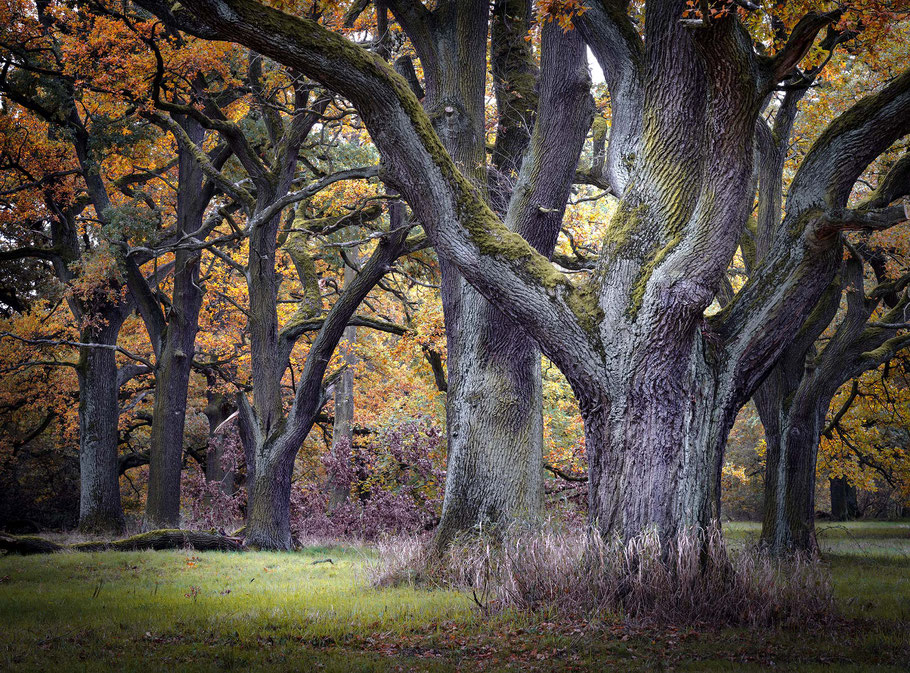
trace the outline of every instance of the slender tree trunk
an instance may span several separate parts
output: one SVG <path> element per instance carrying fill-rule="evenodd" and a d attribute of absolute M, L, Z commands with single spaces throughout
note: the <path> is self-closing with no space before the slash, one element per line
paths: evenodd
<path fill-rule="evenodd" d="M 208 403 L 204 411 L 209 423 L 209 443 L 206 458 L 205 473 L 206 481 L 220 483 L 220 490 L 227 495 L 233 494 L 235 490 L 235 476 L 233 472 L 226 472 L 222 464 L 223 456 L 223 441 L 212 441 L 216 429 L 233 413 L 234 408 L 229 399 L 224 394 L 208 392 Z M 213 385 L 215 377 L 209 377 L 209 386 Z"/>
<path fill-rule="evenodd" d="M 116 534 L 123 532 L 124 521 L 120 495 L 118 461 L 118 425 L 119 415 L 116 354 L 112 348 L 82 348 L 77 372 L 79 381 L 80 479 L 81 483 L 79 525 L 81 532 Z M 84 342 L 115 345 L 123 318 L 113 312 L 105 312 L 106 323 L 102 328 L 86 330 L 81 336 Z"/>
<path fill-rule="evenodd" d="M 184 433 L 189 381 L 195 349 L 195 341 L 204 291 L 199 284 L 200 252 L 180 249 L 176 253 L 171 306 L 162 337 L 156 370 L 155 400 L 150 441 L 150 458 L 148 492 L 144 521 L 144 529 L 177 528 L 180 522 L 180 502 Z M 188 150 L 182 149 L 179 159 L 177 213 L 178 231 L 188 235 L 201 228 L 205 205 L 202 198 L 203 171 Z M 206 132 L 196 120 L 181 119 L 191 142 L 201 146 Z"/>
<path fill-rule="evenodd" d="M 354 398 L 354 369 L 357 359 L 353 349 L 356 343 L 356 327 L 350 326 L 345 329 L 342 350 L 346 367 L 336 384 L 334 399 L 334 418 L 331 449 L 337 465 L 347 464 L 351 461 L 353 434 Z M 349 485 L 340 474 L 329 474 L 329 509 L 333 510 L 349 498 Z M 345 287 L 349 287 L 355 275 L 354 270 L 345 265 L 344 274 Z M 359 258 L 355 249 L 353 256 L 355 260 Z"/>
<path fill-rule="evenodd" d="M 197 284 L 199 259 L 198 255 L 192 258 L 181 250 L 177 255 L 173 307 L 168 325 L 168 336 L 156 374 L 156 389 L 153 422 L 150 443 L 149 485 L 144 524 L 147 530 L 179 527 L 180 513 L 180 482 L 182 467 L 184 433 L 189 381 L 195 348 L 195 339 L 202 299 L 202 291 Z"/>

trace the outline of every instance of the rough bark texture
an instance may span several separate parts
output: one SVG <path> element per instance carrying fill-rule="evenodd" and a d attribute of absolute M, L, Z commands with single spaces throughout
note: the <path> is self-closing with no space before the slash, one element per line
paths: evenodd
<path fill-rule="evenodd" d="M 356 309 L 369 292 L 404 251 L 408 226 L 392 227 L 388 237 L 381 239 L 375 251 L 328 313 L 308 353 L 299 381 L 293 404 L 282 427 L 268 438 L 257 454 L 257 476 L 250 495 L 246 532 L 248 545 L 268 549 L 290 549 L 292 545 L 289 512 L 291 483 L 294 461 L 324 402 L 323 377 L 330 359 Z M 402 221 L 400 210 L 395 208 L 390 219 L 393 223 Z"/>
<path fill-rule="evenodd" d="M 119 436 L 118 431 L 119 410 L 118 397 L 116 352 L 111 348 L 82 348 L 77 369 L 79 384 L 80 492 L 79 529 L 84 532 L 97 533 L 118 533 L 123 530 L 124 522 L 120 493 L 118 457 Z M 125 316 L 118 306 L 112 311 L 95 314 L 109 321 L 102 328 L 85 330 L 81 336 L 84 342 L 111 345 L 116 344 L 117 336 Z"/>

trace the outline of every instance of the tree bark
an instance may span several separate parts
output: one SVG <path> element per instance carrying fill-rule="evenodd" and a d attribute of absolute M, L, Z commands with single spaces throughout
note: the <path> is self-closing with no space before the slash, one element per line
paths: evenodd
<path fill-rule="evenodd" d="M 147 500 L 143 524 L 144 529 L 177 528 L 180 520 L 180 501 L 184 435 L 189 380 L 195 351 L 195 342 L 203 296 L 199 281 L 200 252 L 180 249 L 176 252 L 172 297 L 156 365 L 156 386 L 150 442 L 150 458 Z M 178 169 L 177 224 L 180 235 L 190 235 L 202 228 L 204 212 L 208 199 L 203 197 L 203 171 L 186 147 L 179 152 Z M 191 142 L 201 146 L 206 132 L 196 120 L 182 118 L 181 122 Z"/>
<path fill-rule="evenodd" d="M 334 399 L 334 417 L 331 449 L 337 466 L 350 464 L 352 453 L 354 406 L 354 367 L 357 361 L 356 355 L 353 350 L 356 344 L 357 330 L 355 326 L 350 326 L 345 329 L 342 344 L 345 369 L 336 383 Z M 329 477 L 329 510 L 333 510 L 348 499 L 350 486 L 340 474 L 332 473 Z M 344 283 L 347 288 L 353 280 L 355 273 L 348 265 L 344 267 Z M 358 260 L 359 256 L 356 250 L 352 253 L 353 260 Z"/>
<path fill-rule="evenodd" d="M 112 348 L 82 348 L 77 369 L 79 388 L 80 472 L 80 500 L 79 527 L 82 532 L 109 534 L 122 532 L 124 525 L 119 482 L 118 451 L 119 440 L 118 431 L 119 414 L 116 353 Z M 124 317 L 117 306 L 114 310 L 94 314 L 107 322 L 102 327 L 86 329 L 81 336 L 83 342 L 114 346 Z"/>
<path fill-rule="evenodd" d="M 857 489 L 844 477 L 838 477 L 829 480 L 830 495 L 831 501 L 831 516 L 834 521 L 846 521 L 855 519 L 858 513 L 857 496 Z"/>
<path fill-rule="evenodd" d="M 296 451 L 277 450 L 267 443 L 260 450 L 257 456 L 257 475 L 250 493 L 246 524 L 246 543 L 249 547 L 271 550 L 290 550 L 293 546 L 290 528 L 290 499 L 294 462 Z"/>

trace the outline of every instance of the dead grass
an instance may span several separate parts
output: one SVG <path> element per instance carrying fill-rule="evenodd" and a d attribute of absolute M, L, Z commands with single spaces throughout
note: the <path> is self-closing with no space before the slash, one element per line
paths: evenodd
<path fill-rule="evenodd" d="M 470 537 L 456 541 L 441 559 L 427 540 L 416 538 L 390 540 L 378 546 L 378 555 L 368 571 L 375 587 L 407 585 L 470 589 L 476 603 L 486 610 L 512 610 L 550 613 L 570 619 L 581 615 L 606 619 L 622 618 L 643 625 L 693 625 L 761 627 L 828 624 L 836 615 L 829 573 L 816 557 L 798 554 L 778 559 L 751 545 L 729 552 L 719 528 L 684 533 L 666 543 L 651 531 L 626 542 L 602 539 L 595 531 L 561 529 L 550 525 L 542 530 L 513 529 L 500 539 Z"/>

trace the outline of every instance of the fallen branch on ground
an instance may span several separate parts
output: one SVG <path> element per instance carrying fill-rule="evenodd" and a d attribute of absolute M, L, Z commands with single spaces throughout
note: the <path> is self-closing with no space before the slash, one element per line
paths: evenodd
<path fill-rule="evenodd" d="M 23 555 L 50 553 L 62 551 L 79 551 L 83 552 L 157 550 L 191 548 L 204 551 L 241 551 L 243 541 L 239 538 L 206 532 L 175 529 L 162 529 L 146 532 L 117 541 L 94 541 L 63 545 L 35 536 L 16 536 L 0 534 L 0 550 Z"/>

